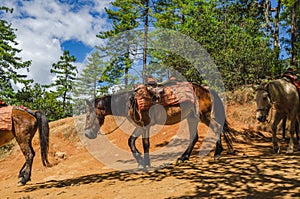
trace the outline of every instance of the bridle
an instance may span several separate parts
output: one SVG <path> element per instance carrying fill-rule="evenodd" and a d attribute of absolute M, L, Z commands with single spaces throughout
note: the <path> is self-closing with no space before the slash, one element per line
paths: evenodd
<path fill-rule="evenodd" d="M 261 111 L 266 111 L 268 113 L 273 106 L 273 104 L 270 93 L 268 89 L 269 85 L 269 82 L 266 86 L 257 88 L 256 91 L 260 91 L 258 90 L 265 91 L 267 94 L 268 99 L 269 97 L 270 102 L 267 106 L 262 108 L 263 107 L 258 107 L 260 108 L 256 109 L 256 112 Z M 271 110 L 271 116 L 270 120 L 266 120 L 269 124 L 272 119 L 272 117 L 273 115 Z"/>
<path fill-rule="evenodd" d="M 126 118 L 118 125 L 117 126 L 117 127 L 111 131 L 107 133 L 101 133 L 101 131 L 98 131 L 97 135 L 107 135 L 111 134 L 117 130 L 117 129 L 121 127 L 126 120 Z M 98 120 L 103 118 L 101 118 L 95 114 L 97 116 L 93 117 L 93 121 L 88 125 L 89 126 L 85 128 L 85 130 L 88 129 L 93 128 L 91 127 L 95 124 L 93 123 L 100 121 Z"/>
<path fill-rule="evenodd" d="M 121 123 L 121 124 L 117 125 L 117 127 L 111 131 L 107 133 L 101 133 L 101 131 L 98 131 L 97 135 L 107 135 L 111 134 L 121 127 L 121 125 L 124 125 L 122 124 L 126 121 L 126 117 Z"/>

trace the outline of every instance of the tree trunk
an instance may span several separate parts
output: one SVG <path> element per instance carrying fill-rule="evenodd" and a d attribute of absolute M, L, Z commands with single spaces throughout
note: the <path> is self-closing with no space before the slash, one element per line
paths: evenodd
<path fill-rule="evenodd" d="M 273 35 L 274 41 L 274 50 L 276 54 L 276 68 L 278 68 L 279 62 L 280 51 L 279 34 L 279 20 L 280 14 L 281 0 L 278 0 L 278 2 L 275 13 L 274 28 L 275 28 L 274 31 L 274 37 Z"/>
<path fill-rule="evenodd" d="M 125 82 L 124 82 L 125 84 L 126 89 L 127 87 L 129 82 L 128 78 L 129 66 L 130 68 L 129 62 L 128 64 L 130 58 L 129 57 L 130 51 L 130 47 L 128 44 L 127 49 L 127 51 L 125 55 L 125 69 L 124 73 L 125 77 Z"/>
<path fill-rule="evenodd" d="M 296 7 L 297 3 L 295 2 L 293 6 L 291 8 L 291 63 L 290 61 L 291 66 L 296 66 Z"/>
<path fill-rule="evenodd" d="M 266 0 L 264 5 L 265 11 L 265 15 L 266 25 L 269 30 L 270 30 L 272 38 L 273 38 L 273 51 L 275 54 L 276 59 L 274 69 L 275 74 L 280 70 L 279 63 L 280 55 L 280 51 L 279 32 L 279 21 L 281 4 L 281 0 L 278 0 L 277 2 L 277 6 L 276 8 L 272 8 L 270 0 Z M 272 12 L 275 12 L 274 19 L 275 20 L 270 20 L 270 15 L 272 18 Z M 271 25 L 271 21 L 273 21 L 273 26 Z"/>
<path fill-rule="evenodd" d="M 144 46 L 143 53 L 143 70 L 142 74 L 143 82 L 144 84 L 146 81 L 146 72 L 147 66 L 146 68 L 147 62 L 147 48 L 148 36 L 149 20 L 149 0 L 145 0 L 144 5 L 145 5 L 144 16 L 144 43 L 143 48 Z"/>

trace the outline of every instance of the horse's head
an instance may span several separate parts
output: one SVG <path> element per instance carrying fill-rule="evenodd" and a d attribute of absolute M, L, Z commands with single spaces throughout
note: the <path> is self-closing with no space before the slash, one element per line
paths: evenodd
<path fill-rule="evenodd" d="M 89 138 L 90 139 L 94 139 L 96 138 L 101 126 L 103 125 L 105 117 L 105 115 L 107 115 L 106 105 L 105 101 L 106 102 L 103 98 L 97 98 L 94 105 L 89 101 L 87 101 L 87 112 L 86 117 L 85 132 L 85 136 Z"/>
<path fill-rule="evenodd" d="M 272 105 L 272 103 L 270 97 L 269 90 L 268 92 L 267 86 L 261 85 L 256 89 L 256 98 L 255 96 L 257 108 L 256 113 L 256 119 L 261 122 L 265 122 L 269 113 L 270 109 Z"/>

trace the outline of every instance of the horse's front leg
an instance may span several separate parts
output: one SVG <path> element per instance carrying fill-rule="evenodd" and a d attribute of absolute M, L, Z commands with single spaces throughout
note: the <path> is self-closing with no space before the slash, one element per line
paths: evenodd
<path fill-rule="evenodd" d="M 144 132 L 142 136 L 142 140 L 144 151 L 144 166 L 147 167 L 151 167 L 150 158 L 149 150 L 150 146 L 150 141 L 149 137 L 150 133 L 150 126 L 148 126 Z"/>
<path fill-rule="evenodd" d="M 194 147 L 194 146 L 198 140 L 198 125 L 199 119 L 196 117 L 191 117 L 187 118 L 189 128 L 190 136 L 190 142 L 188 147 L 184 153 L 177 159 L 177 163 L 181 163 L 185 161 L 185 160 L 189 160 L 191 153 Z"/>
<path fill-rule="evenodd" d="M 294 135 L 295 125 L 295 121 L 294 119 L 290 119 L 290 125 L 288 126 L 290 134 L 290 139 L 289 146 L 286 153 L 290 154 L 294 152 Z"/>
<path fill-rule="evenodd" d="M 137 138 L 142 134 L 144 134 L 144 129 L 140 127 L 136 127 L 134 131 L 131 136 L 130 136 L 128 140 L 128 144 L 130 148 L 132 153 L 138 164 L 138 168 L 144 168 L 145 166 L 145 164 L 140 152 L 139 151 L 136 147 L 135 143 Z"/>
<path fill-rule="evenodd" d="M 284 115 L 280 113 L 276 112 L 275 115 L 274 120 L 271 127 L 272 131 L 272 140 L 274 152 L 277 153 L 279 152 L 279 146 L 278 146 L 276 134 L 277 134 L 277 127 L 280 121 L 283 119 Z"/>

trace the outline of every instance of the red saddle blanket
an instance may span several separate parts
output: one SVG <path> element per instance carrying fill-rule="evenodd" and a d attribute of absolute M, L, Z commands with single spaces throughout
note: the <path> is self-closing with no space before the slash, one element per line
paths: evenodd
<path fill-rule="evenodd" d="M 0 108 L 0 130 L 6 130 L 11 131 L 12 129 L 12 112 L 13 106 L 5 106 Z"/>
<path fill-rule="evenodd" d="M 160 93 L 151 93 L 152 91 L 156 89 L 151 89 L 151 91 L 144 85 L 139 85 L 136 90 L 135 97 L 138 107 L 139 110 L 149 110 L 152 105 L 155 104 L 160 104 L 164 106 L 168 106 L 180 104 L 180 103 L 188 101 L 195 103 L 195 97 L 193 87 L 191 83 L 187 82 L 175 82 L 173 83 L 168 85 L 164 85 L 161 89 L 158 89 Z M 159 99 L 153 99 L 158 96 L 159 96 Z M 153 96 L 155 97 L 150 97 Z"/>
<path fill-rule="evenodd" d="M 164 87 L 162 100 L 161 104 L 164 106 L 176 105 L 181 103 L 184 102 L 191 101 L 189 102 L 195 103 L 195 97 L 193 88 L 192 83 L 186 82 L 176 82 L 176 83 L 169 86 Z"/>
<path fill-rule="evenodd" d="M 138 85 L 138 87 L 136 89 L 135 97 L 138 107 L 139 110 L 149 110 L 152 104 L 152 102 L 150 94 L 148 91 L 146 86 L 144 85 Z"/>

